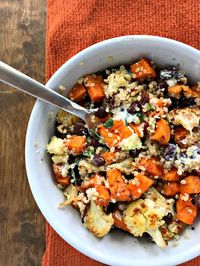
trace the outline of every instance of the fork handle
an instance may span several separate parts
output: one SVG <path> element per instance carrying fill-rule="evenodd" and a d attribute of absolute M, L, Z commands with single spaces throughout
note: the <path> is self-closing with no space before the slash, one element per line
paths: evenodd
<path fill-rule="evenodd" d="M 28 94 L 44 101 L 51 104 L 79 117 L 85 121 L 88 114 L 89 114 L 88 110 L 79 105 L 65 97 L 54 91 L 48 88 L 44 85 L 24 74 L 15 69 L 8 65 L 0 61 L 0 81 L 1 81 L 14 87 Z"/>

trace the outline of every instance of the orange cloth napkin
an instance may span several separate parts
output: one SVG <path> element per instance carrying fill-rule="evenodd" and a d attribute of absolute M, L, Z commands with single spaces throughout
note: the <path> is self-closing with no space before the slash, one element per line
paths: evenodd
<path fill-rule="evenodd" d="M 46 45 L 46 76 L 47 80 L 51 77 L 56 70 L 67 60 L 75 54 L 90 45 L 105 39 L 122 35 L 139 34 L 144 34 L 164 36 L 178 40 L 200 49 L 200 1 L 196 0 L 99 0 L 47 0 L 47 22 Z M 51 227 L 47 223 L 46 230 L 46 251 L 43 260 L 43 266 L 92 266 L 103 265 L 83 255 L 74 249 L 60 238 Z M 200 257 L 182 265 L 187 266 L 200 266 Z"/>

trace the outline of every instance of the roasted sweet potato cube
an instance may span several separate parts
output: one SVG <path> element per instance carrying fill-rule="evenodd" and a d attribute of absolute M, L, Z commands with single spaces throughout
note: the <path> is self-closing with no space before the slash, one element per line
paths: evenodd
<path fill-rule="evenodd" d="M 143 59 L 138 62 L 130 66 L 130 68 L 132 73 L 135 74 L 135 78 L 138 79 L 143 79 L 154 78 L 156 77 L 156 73 L 155 71 L 150 64 L 148 60 L 144 59 Z"/>
<path fill-rule="evenodd" d="M 194 220 L 197 215 L 197 206 L 193 205 L 190 198 L 187 200 L 186 201 L 181 199 L 182 198 L 182 194 L 180 194 L 180 196 L 176 203 L 176 218 L 186 224 L 192 225 L 194 222 Z"/>
<path fill-rule="evenodd" d="M 173 197 L 177 194 L 180 193 L 180 186 L 179 182 L 173 181 L 172 182 L 168 182 L 163 185 L 163 189 L 162 193 L 167 196 L 169 197 Z"/>
<path fill-rule="evenodd" d="M 69 98 L 73 101 L 78 101 L 76 102 L 83 100 L 85 97 L 87 93 L 86 89 L 83 85 L 79 84 L 76 84 L 71 90 L 69 94 Z"/>
<path fill-rule="evenodd" d="M 130 181 L 129 186 L 128 184 L 128 189 L 129 189 L 131 193 L 134 198 L 138 198 L 144 193 L 153 185 L 154 181 L 150 178 L 144 175 L 140 174 L 137 174 L 134 179 Z"/>
<path fill-rule="evenodd" d="M 191 175 L 189 176 L 188 176 L 181 181 L 181 193 L 193 194 L 197 194 L 200 193 L 200 177 L 192 175 Z"/>
<path fill-rule="evenodd" d="M 90 97 L 91 101 L 95 102 L 99 102 L 102 101 L 105 96 L 104 89 L 104 84 L 102 80 L 97 76 L 98 77 L 88 76 L 85 79 L 85 83 L 88 93 Z"/>
<path fill-rule="evenodd" d="M 151 140 L 153 140 L 161 144 L 161 145 L 165 145 L 169 142 L 170 138 L 171 130 L 169 125 L 166 120 L 162 119 L 160 119 L 156 124 L 156 128 L 155 133 L 151 136 Z"/>
<path fill-rule="evenodd" d="M 145 171 L 151 175 L 156 176 L 162 176 L 163 174 L 163 168 L 161 164 L 159 159 L 156 157 L 154 156 L 149 159 L 144 158 L 140 159 L 138 167 L 143 166 L 141 167 L 145 169 Z"/>
<path fill-rule="evenodd" d="M 80 136 L 74 135 L 69 138 L 66 138 L 64 142 L 65 146 L 73 153 L 75 154 L 79 154 L 83 152 L 85 149 L 87 143 L 86 141 L 86 137 L 84 136 Z"/>

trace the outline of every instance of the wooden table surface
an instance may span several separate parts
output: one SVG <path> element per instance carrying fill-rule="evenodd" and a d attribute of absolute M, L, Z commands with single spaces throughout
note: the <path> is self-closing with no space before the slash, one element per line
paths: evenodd
<path fill-rule="evenodd" d="M 32 108 L 35 100 L 31 97 L 27 95 L 1 83 L 0 86 L 0 148 L 1 152 L 0 159 L 0 260 L 0 266 L 30 266 L 41 265 L 41 259 L 45 249 L 45 222 L 34 200 L 28 185 L 25 168 L 24 153 L 25 138 L 27 125 Z M 46 5 L 45 0 L 0 0 L 0 60 L 1 60 L 41 82 L 45 82 L 45 19 Z"/>

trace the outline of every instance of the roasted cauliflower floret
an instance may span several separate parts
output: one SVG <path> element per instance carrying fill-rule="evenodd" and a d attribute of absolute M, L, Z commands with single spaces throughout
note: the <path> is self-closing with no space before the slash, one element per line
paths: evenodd
<path fill-rule="evenodd" d="M 181 109 L 175 109 L 169 112 L 168 116 L 168 120 L 174 124 L 175 125 L 181 125 L 186 129 L 189 131 L 192 131 L 192 129 L 199 126 L 200 109 L 196 106 L 191 106 L 193 107 L 188 107 Z"/>
<path fill-rule="evenodd" d="M 185 227 L 185 224 L 180 221 L 174 219 L 169 225 L 165 224 L 160 227 L 160 230 L 164 239 L 164 240 L 168 241 L 174 239 L 175 236 L 179 236 L 183 231 Z"/>
<path fill-rule="evenodd" d="M 54 154 L 51 159 L 52 159 L 52 161 L 56 164 L 62 163 L 66 163 L 68 161 L 69 157 L 69 156 L 66 152 L 65 154 L 61 154 L 61 155 Z"/>
<path fill-rule="evenodd" d="M 159 215 L 163 217 L 170 213 L 174 216 L 174 212 L 173 207 L 175 201 L 173 200 L 175 199 L 167 199 L 160 194 L 154 187 L 151 187 L 146 194 L 146 196 L 145 201 L 149 209 L 154 208 L 155 211 L 159 213 Z"/>
<path fill-rule="evenodd" d="M 132 158 L 128 158 L 120 162 L 112 164 L 107 167 L 107 169 L 114 169 L 112 168 L 120 170 L 122 173 L 129 174 L 133 171 L 133 167 L 132 164 L 133 160 Z"/>
<path fill-rule="evenodd" d="M 145 213 L 146 210 L 147 212 L 147 208 L 144 202 L 144 200 L 140 199 L 138 200 L 133 202 L 128 205 L 124 213 L 124 221 L 130 231 L 133 235 L 137 237 L 142 236 L 145 231 L 146 233 L 146 219 L 143 213 Z"/>
<path fill-rule="evenodd" d="M 186 154 L 185 158 L 184 156 L 180 156 L 175 162 L 175 164 L 180 171 L 186 171 L 191 172 L 193 170 L 199 171 L 200 159 L 200 149 L 199 145 L 193 145 L 189 147 L 188 147 L 185 153 Z M 181 161 L 181 165 L 180 163 Z"/>
<path fill-rule="evenodd" d="M 178 220 L 173 220 L 172 223 L 169 224 L 168 227 L 171 232 L 176 235 L 180 235 L 183 231 L 186 225 L 187 224 L 185 224 L 182 222 Z"/>
<path fill-rule="evenodd" d="M 61 202 L 60 207 L 62 207 L 70 205 L 75 200 L 78 195 L 78 191 L 77 187 L 71 184 L 69 185 L 68 185 L 64 192 L 64 197 L 65 195 L 66 199 L 62 204 Z"/>
<path fill-rule="evenodd" d="M 166 200 L 155 188 L 150 188 L 148 193 L 146 195 L 145 199 L 140 199 L 133 202 L 128 205 L 124 212 L 124 221 L 130 231 L 135 237 L 142 236 L 144 232 L 147 232 L 152 238 L 156 244 L 160 247 L 166 247 L 167 244 L 163 238 L 161 233 L 159 229 L 165 222 L 162 218 L 170 212 L 173 213 L 173 206 L 174 200 Z"/>
<path fill-rule="evenodd" d="M 61 155 L 65 152 L 64 151 L 63 139 L 58 138 L 54 136 L 55 137 L 52 137 L 48 145 L 47 144 L 47 149 L 48 153 L 52 154 Z"/>
<path fill-rule="evenodd" d="M 65 165 L 62 168 L 62 175 L 65 170 L 66 174 L 65 172 L 66 175 L 68 171 L 68 162 L 69 156 L 67 152 L 66 152 L 64 148 L 64 144 L 63 139 L 59 138 L 58 139 L 55 135 L 54 137 L 52 137 L 48 145 L 46 146 L 47 150 L 48 153 L 54 155 L 51 158 L 54 164 L 60 164 Z"/>
<path fill-rule="evenodd" d="M 187 136 L 182 140 L 180 141 L 183 143 L 184 147 L 188 147 L 191 146 L 196 143 L 200 142 L 200 127 L 196 128 L 194 128 L 196 129 L 191 132 L 190 131 L 188 135 L 187 133 Z"/>
<path fill-rule="evenodd" d="M 164 240 L 167 241 L 172 240 L 174 238 L 174 234 L 169 230 L 166 224 L 165 224 L 161 226 L 160 227 L 159 229 L 161 233 Z"/>
<path fill-rule="evenodd" d="M 94 201 L 92 199 L 90 205 L 90 206 L 84 219 L 85 225 L 90 231 L 98 237 L 102 237 L 107 234 L 110 230 L 112 225 L 114 224 L 114 220 L 112 216 L 112 214 L 107 215 L 100 206 L 96 205 Z"/>

